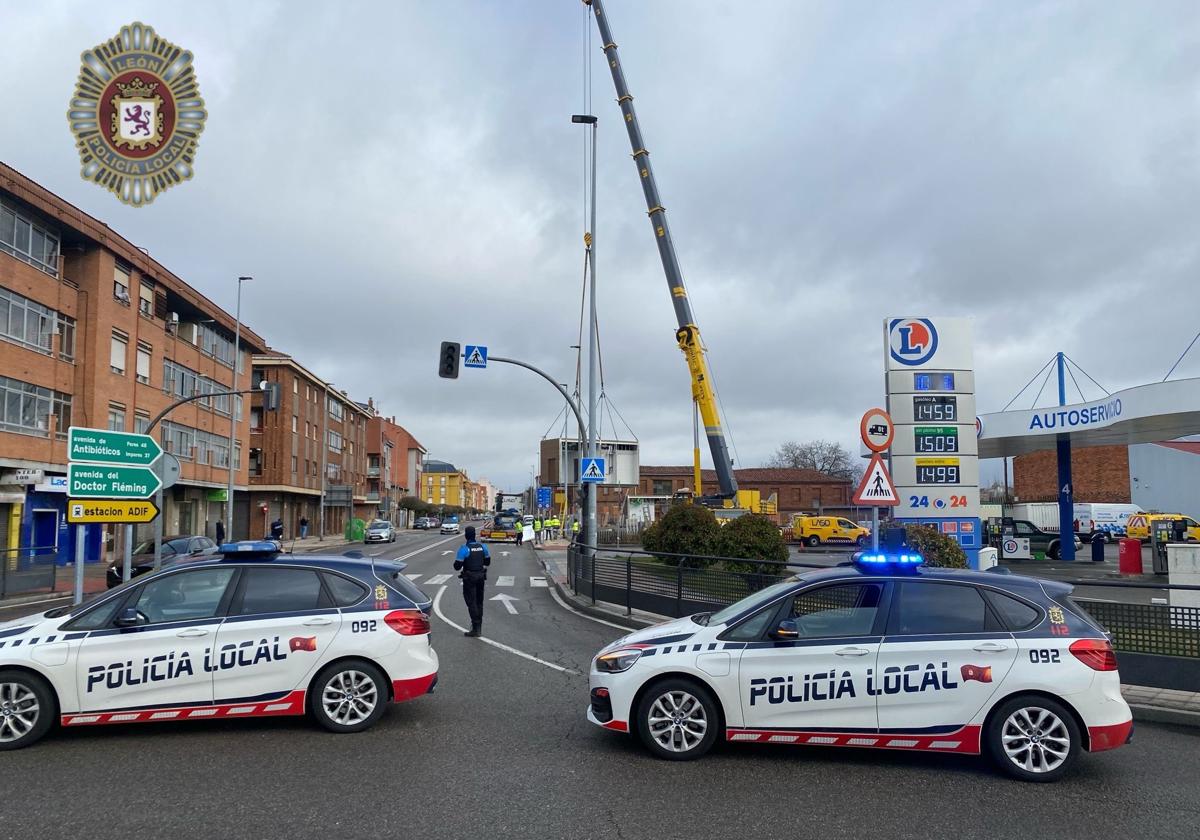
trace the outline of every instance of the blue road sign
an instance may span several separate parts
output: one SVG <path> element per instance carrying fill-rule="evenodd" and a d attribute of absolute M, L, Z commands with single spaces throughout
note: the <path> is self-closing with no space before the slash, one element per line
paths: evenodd
<path fill-rule="evenodd" d="M 537 491 L 537 507 L 540 509 L 549 509 L 551 506 L 551 488 L 547 487 L 539 487 Z"/>
<path fill-rule="evenodd" d="M 465 345 L 464 359 L 464 366 L 470 368 L 486 368 L 487 364 L 487 346 Z"/>
<path fill-rule="evenodd" d="M 588 483 L 598 483 L 603 482 L 606 474 L 605 458 L 599 457 L 594 458 L 582 458 L 580 463 L 581 475 L 581 481 Z"/>

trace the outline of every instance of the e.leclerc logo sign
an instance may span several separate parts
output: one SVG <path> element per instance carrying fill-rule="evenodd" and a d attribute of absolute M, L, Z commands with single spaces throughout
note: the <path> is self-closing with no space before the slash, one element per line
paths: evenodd
<path fill-rule="evenodd" d="M 930 361 L 936 352 L 938 344 L 938 333 L 931 320 L 927 319 L 894 319 L 889 326 L 889 336 L 890 354 L 893 359 L 903 365 L 914 366 L 922 365 Z"/>

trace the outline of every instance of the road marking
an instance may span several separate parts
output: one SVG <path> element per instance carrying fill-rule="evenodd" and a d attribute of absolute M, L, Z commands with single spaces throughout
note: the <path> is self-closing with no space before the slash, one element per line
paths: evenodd
<path fill-rule="evenodd" d="M 404 576 L 411 581 L 415 581 L 423 575 L 420 572 L 415 574 L 405 574 Z"/>
<path fill-rule="evenodd" d="M 455 552 L 450 550 L 446 550 L 441 552 L 441 556 L 446 556 L 451 554 Z"/>
<path fill-rule="evenodd" d="M 454 537 L 450 537 L 428 545 L 410 552 L 404 555 L 391 559 L 397 562 L 403 561 L 429 550 L 456 538 Z M 444 554 L 453 553 L 451 552 L 441 552 Z"/>
<path fill-rule="evenodd" d="M 438 574 L 430 577 L 424 582 L 428 585 L 433 585 L 444 584 L 453 576 L 449 574 Z"/>
<path fill-rule="evenodd" d="M 502 557 L 506 557 L 510 555 L 510 552 L 506 551 L 499 552 Z"/>
<path fill-rule="evenodd" d="M 530 576 L 529 581 L 529 585 L 533 588 L 548 588 L 548 583 L 545 577 Z"/>
<path fill-rule="evenodd" d="M 509 575 L 503 575 L 498 577 L 495 585 L 498 587 L 503 586 L 508 586 L 510 587 L 515 585 L 515 576 Z"/>
<path fill-rule="evenodd" d="M 482 636 L 477 640 L 502 650 L 560 672 L 575 675 L 581 675 L 578 671 L 552 663 L 517 649 Z M 449 620 L 442 612 L 440 608 L 440 600 L 446 589 L 443 585 L 436 594 L 433 601 L 433 609 L 438 618 L 452 628 L 461 632 L 466 632 L 465 628 Z"/>
<path fill-rule="evenodd" d="M 558 593 L 556 587 L 549 587 L 549 591 L 552 597 L 560 607 L 579 616 L 592 621 L 627 632 L 634 632 L 635 628 L 625 626 L 589 615 L 572 607 L 565 602 Z"/>
<path fill-rule="evenodd" d="M 506 593 L 501 593 L 488 600 L 500 601 L 511 615 L 516 615 L 519 613 L 513 603 L 516 599 Z"/>

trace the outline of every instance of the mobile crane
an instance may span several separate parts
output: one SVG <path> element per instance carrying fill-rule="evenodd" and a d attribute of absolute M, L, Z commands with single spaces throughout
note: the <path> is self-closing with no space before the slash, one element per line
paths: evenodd
<path fill-rule="evenodd" d="M 761 503 L 757 491 L 739 491 L 721 424 L 716 394 L 698 327 L 695 322 L 674 248 L 665 210 L 661 202 L 648 151 L 645 147 L 633 103 L 633 97 L 629 92 L 601 0 L 583 0 L 593 11 L 602 41 L 602 50 L 609 66 L 633 152 L 632 156 L 639 173 L 651 223 L 671 295 L 677 321 L 676 342 L 685 357 L 691 378 L 692 397 L 702 419 L 718 481 L 719 493 L 711 497 L 700 496 L 700 474 L 697 449 L 695 475 L 697 500 L 711 507 L 720 507 L 741 512 L 774 513 L 774 502 Z"/>

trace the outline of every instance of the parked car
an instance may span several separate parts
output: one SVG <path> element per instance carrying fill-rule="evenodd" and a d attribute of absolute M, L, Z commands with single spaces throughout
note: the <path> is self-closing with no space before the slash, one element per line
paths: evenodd
<path fill-rule="evenodd" d="M 217 553 L 217 544 L 205 535 L 176 535 L 164 537 L 162 541 L 162 560 L 164 564 L 182 559 L 206 556 Z M 154 564 L 154 540 L 147 540 L 134 547 L 131 563 L 131 578 L 153 570 Z M 108 566 L 106 573 L 107 588 L 113 588 L 123 582 L 123 558 L 118 558 Z"/>
<path fill-rule="evenodd" d="M 793 538 L 810 547 L 816 547 L 824 543 L 865 545 L 870 539 L 870 530 L 842 517 L 797 515 L 792 522 Z"/>
<path fill-rule="evenodd" d="M 1031 522 L 1027 520 L 1014 520 L 1015 537 L 1029 538 L 1031 553 L 1043 552 L 1050 559 L 1057 560 L 1060 556 L 1060 534 L 1041 530 Z M 1073 540 L 1077 551 L 1081 550 L 1082 544 L 1078 536 L 1073 534 Z"/>
<path fill-rule="evenodd" d="M 425 530 L 429 529 L 433 527 L 433 520 L 428 517 L 418 517 L 413 524 L 414 529 Z"/>
<path fill-rule="evenodd" d="M 1156 514 L 1135 514 L 1129 517 L 1127 524 L 1127 536 L 1145 542 L 1149 541 L 1154 522 L 1165 519 L 1184 519 L 1187 530 L 1187 541 L 1200 541 L 1200 524 L 1194 518 L 1178 514 L 1154 513 Z"/>
<path fill-rule="evenodd" d="M 377 542 L 395 542 L 396 538 L 396 533 L 391 523 L 385 520 L 374 520 L 368 526 L 365 531 L 364 538 L 364 543 Z"/>

